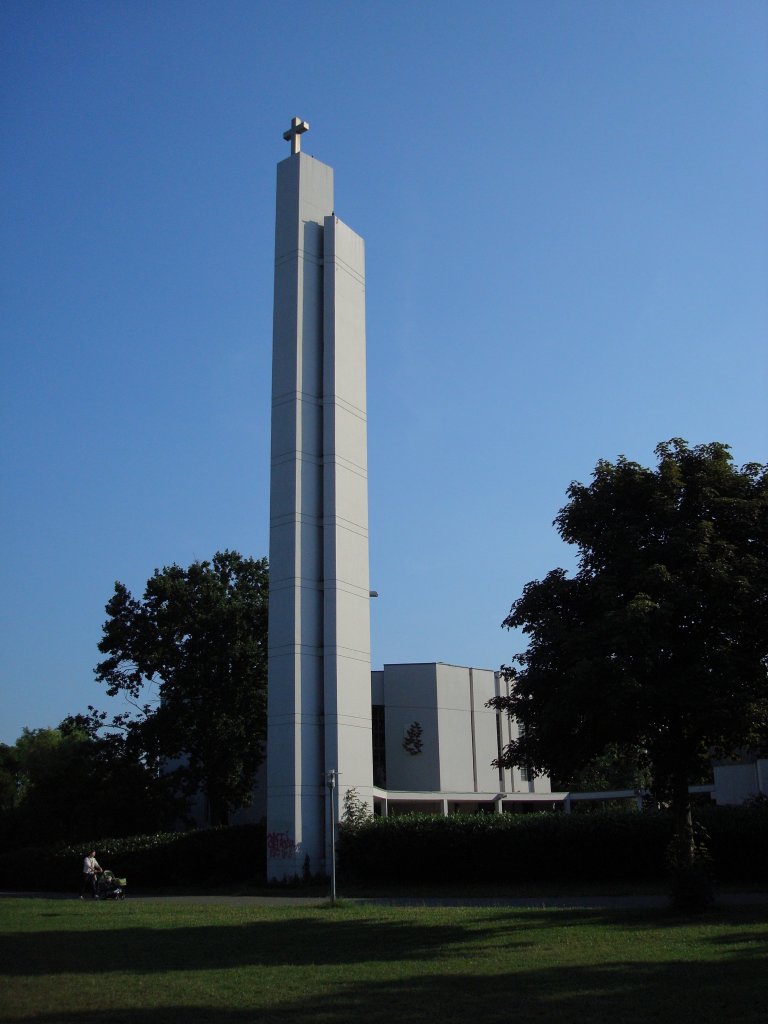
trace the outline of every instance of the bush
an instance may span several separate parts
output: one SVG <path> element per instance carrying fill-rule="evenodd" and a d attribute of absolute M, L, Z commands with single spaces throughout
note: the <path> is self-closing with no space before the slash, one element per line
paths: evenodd
<path fill-rule="evenodd" d="M 252 879 L 263 880 L 266 872 L 265 829 L 260 824 L 191 831 L 105 839 L 74 844 L 27 848 L 0 853 L 0 886 L 6 889 L 50 891 L 77 890 L 80 884 L 82 860 L 86 851 L 95 848 L 101 866 L 113 870 L 117 876 L 128 878 L 128 888 L 152 888 L 177 884 L 186 885 L 236 882 Z"/>
<path fill-rule="evenodd" d="M 673 837 L 673 819 L 667 812 L 628 813 L 608 811 L 586 815 L 539 814 L 459 815 L 449 817 L 415 814 L 376 819 L 350 827 L 340 826 L 339 869 L 350 880 L 415 884 L 470 881 L 507 882 L 511 880 L 560 882 L 664 880 L 668 875 L 667 849 Z M 700 814 L 711 838 L 710 849 L 717 878 L 740 882 L 765 879 L 768 860 L 768 811 L 750 808 L 711 808 Z"/>
<path fill-rule="evenodd" d="M 703 827 L 707 834 L 707 849 L 712 860 L 715 877 L 719 882 L 768 882 L 768 802 L 756 802 L 749 805 L 737 806 L 709 807 L 696 813 L 696 819 Z"/>
<path fill-rule="evenodd" d="M 404 815 L 359 826 L 353 832 L 341 826 L 340 868 L 351 877 L 409 882 L 472 881 L 547 880 L 577 881 L 593 879 L 648 878 L 664 872 L 664 853 L 672 835 L 671 821 L 664 815 L 630 815 L 620 812 L 573 817 L 548 813 L 517 815 L 459 815 L 446 818 L 422 815 Z"/>

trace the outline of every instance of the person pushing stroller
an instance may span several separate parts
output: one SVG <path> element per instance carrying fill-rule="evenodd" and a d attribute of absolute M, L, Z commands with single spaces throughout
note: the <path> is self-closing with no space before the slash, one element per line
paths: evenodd
<path fill-rule="evenodd" d="M 102 873 L 102 869 L 96 859 L 96 851 L 92 849 L 84 858 L 82 870 L 82 878 L 80 894 L 80 900 L 84 899 L 84 895 L 86 888 L 90 888 L 92 892 L 93 898 L 98 899 L 97 889 L 98 875 Z"/>

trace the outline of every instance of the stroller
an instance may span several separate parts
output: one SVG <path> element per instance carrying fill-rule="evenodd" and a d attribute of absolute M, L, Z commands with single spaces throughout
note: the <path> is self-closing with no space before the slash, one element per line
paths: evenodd
<path fill-rule="evenodd" d="M 127 882 L 125 878 L 119 878 L 114 875 L 112 871 L 105 869 L 98 877 L 95 894 L 98 899 L 125 900 L 125 889 Z"/>

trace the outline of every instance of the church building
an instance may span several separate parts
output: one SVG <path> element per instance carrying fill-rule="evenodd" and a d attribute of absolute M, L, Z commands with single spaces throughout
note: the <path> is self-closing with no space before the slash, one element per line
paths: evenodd
<path fill-rule="evenodd" d="M 502 748 L 510 723 L 484 705 L 499 692 L 500 678 L 491 671 L 438 664 L 388 665 L 371 675 L 368 522 L 364 241 L 335 215 L 333 169 L 301 151 L 301 138 L 310 126 L 296 116 L 284 136 L 291 153 L 277 165 L 270 503 L 270 590 L 266 796 L 268 878 L 279 879 L 328 868 L 332 830 L 342 794 L 351 790 L 372 810 L 386 815 L 403 809 L 498 810 L 523 801 L 542 800 L 549 788 L 548 781 L 490 767 Z"/>
<path fill-rule="evenodd" d="M 267 754 L 250 807 L 235 815 L 236 822 L 267 820 L 267 871 L 269 881 L 329 872 L 332 833 L 343 809 L 345 794 L 352 791 L 374 814 L 389 815 L 418 811 L 442 814 L 560 809 L 568 813 L 574 801 L 630 799 L 642 807 L 645 794 L 628 790 L 594 793 L 552 792 L 549 778 L 492 766 L 517 733 L 517 723 L 487 706 L 490 699 L 508 693 L 503 676 L 493 670 L 438 663 L 390 664 L 371 672 L 368 522 L 364 240 L 335 215 L 333 169 L 301 151 L 301 139 L 310 125 L 296 117 L 284 135 L 291 152 L 277 167 L 273 333 Z M 737 763 L 715 764 L 713 785 L 690 787 L 722 803 L 737 803 L 768 791 L 768 760 L 746 756 Z M 203 806 L 196 807 L 196 818 L 205 819 Z"/>
<path fill-rule="evenodd" d="M 449 814 L 550 808 L 566 794 L 552 794 L 548 777 L 529 777 L 525 770 L 493 768 L 504 747 L 517 736 L 517 726 L 509 717 L 486 706 L 491 697 L 504 695 L 507 684 L 496 671 L 437 663 L 384 665 L 383 670 L 372 672 L 372 695 L 374 810 L 381 814 L 415 811 Z"/>

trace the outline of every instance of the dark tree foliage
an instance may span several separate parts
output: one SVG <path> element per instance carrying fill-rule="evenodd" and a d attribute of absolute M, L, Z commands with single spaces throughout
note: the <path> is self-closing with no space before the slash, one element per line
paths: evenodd
<path fill-rule="evenodd" d="M 106 608 L 108 615 L 99 649 L 108 656 L 95 670 L 98 681 L 106 683 L 109 696 L 123 693 L 138 703 L 150 683 L 156 685 L 157 703 L 145 702 L 140 718 L 129 721 L 124 715 L 116 724 L 127 729 L 130 743 L 140 745 L 146 760 L 171 772 L 183 792 L 189 795 L 202 791 L 207 797 L 213 824 L 226 823 L 231 811 L 249 803 L 257 769 L 263 757 L 266 722 L 268 572 L 266 559 L 254 560 L 230 551 L 216 553 L 211 561 L 195 562 L 186 569 L 173 565 L 156 571 L 147 583 L 142 600 L 137 600 L 119 581 Z"/>
<path fill-rule="evenodd" d="M 19 805 L 21 793 L 21 765 L 18 751 L 16 747 L 0 742 L 0 814 L 7 811 L 11 811 Z"/>
<path fill-rule="evenodd" d="M 644 754 L 635 747 L 623 747 L 611 742 L 601 754 L 566 778 L 552 777 L 552 785 L 555 790 L 566 790 L 586 792 L 593 792 L 630 789 L 644 791 L 650 790 L 653 782 Z M 598 806 L 587 802 L 577 805 L 579 811 L 600 810 Z"/>
<path fill-rule="evenodd" d="M 174 798 L 167 781 L 154 773 L 130 752 L 122 736 L 97 737 L 91 734 L 88 721 L 81 715 L 64 719 L 58 728 L 25 729 L 13 747 L 4 745 L 0 753 L 0 777 L 2 781 L 0 807 L 0 835 L 4 844 L 14 846 L 30 843 L 86 840 L 97 835 L 125 835 L 133 832 L 156 831 L 169 825 L 180 816 L 179 802 Z"/>
<path fill-rule="evenodd" d="M 523 735 L 504 751 L 502 762 L 567 779 L 602 755 L 612 744 L 633 754 L 650 769 L 656 790 L 675 810 L 678 839 L 693 858 L 688 781 L 698 778 L 713 751 L 727 753 L 764 742 L 768 729 L 768 467 L 755 464 L 735 468 L 727 445 L 715 443 L 693 447 L 675 438 L 657 447 L 658 467 L 649 470 L 621 456 L 615 464 L 600 460 L 589 485 L 573 482 L 568 490 L 569 501 L 554 521 L 563 540 L 579 548 L 578 572 L 571 578 L 561 568 L 527 584 L 502 625 L 523 630 L 530 646 L 502 671 L 514 682 L 510 696 L 490 702 L 524 723 Z"/>

